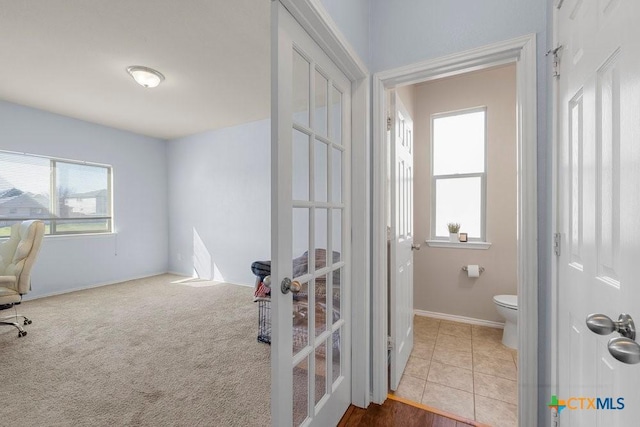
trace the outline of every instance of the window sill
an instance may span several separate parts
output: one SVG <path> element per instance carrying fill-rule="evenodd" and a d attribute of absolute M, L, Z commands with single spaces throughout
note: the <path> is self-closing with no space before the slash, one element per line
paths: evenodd
<path fill-rule="evenodd" d="M 84 238 L 102 238 L 113 237 L 117 236 L 117 232 L 105 232 L 101 233 L 77 233 L 61 234 L 45 235 L 44 238 L 46 239 L 61 240 L 79 238 L 79 237 Z"/>
<path fill-rule="evenodd" d="M 485 250 L 489 249 L 491 246 L 491 242 L 451 242 L 443 240 L 426 240 L 427 245 L 430 247 L 447 248 L 462 249 Z"/>

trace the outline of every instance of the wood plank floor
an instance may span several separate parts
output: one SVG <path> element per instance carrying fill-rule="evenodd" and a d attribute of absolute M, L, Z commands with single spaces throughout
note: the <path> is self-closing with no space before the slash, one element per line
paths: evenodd
<path fill-rule="evenodd" d="M 343 417 L 338 427 L 358 427 L 362 426 L 371 427 L 391 427 L 395 426 L 404 427 L 462 427 L 483 426 L 477 422 L 457 420 L 439 413 L 433 412 L 423 405 L 410 403 L 399 398 L 390 396 L 382 405 L 372 404 L 366 409 L 359 408 L 351 405 Z"/>

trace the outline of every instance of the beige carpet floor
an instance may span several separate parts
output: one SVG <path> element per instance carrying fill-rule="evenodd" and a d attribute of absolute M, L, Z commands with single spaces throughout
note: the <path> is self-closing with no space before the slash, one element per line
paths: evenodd
<path fill-rule="evenodd" d="M 209 282 L 174 283 L 183 279 L 169 274 L 24 302 L 18 311 L 32 319 L 34 324 L 27 325 L 28 335 L 18 339 L 16 328 L 0 325 L 0 425 L 13 426 L 266 426 L 270 424 L 269 398 L 270 388 L 270 350 L 268 345 L 257 342 L 257 308 L 252 301 L 252 288 Z M 11 310 L 4 310 L 0 316 L 12 314 Z"/>

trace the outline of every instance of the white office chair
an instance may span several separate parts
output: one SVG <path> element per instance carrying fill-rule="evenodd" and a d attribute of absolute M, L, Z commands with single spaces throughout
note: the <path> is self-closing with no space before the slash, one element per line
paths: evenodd
<path fill-rule="evenodd" d="M 23 295 L 29 292 L 31 288 L 31 271 L 41 246 L 45 227 L 42 221 L 30 220 L 12 225 L 10 238 L 0 244 L 0 310 L 10 309 L 21 303 Z M 14 315 L 0 318 L 0 324 L 15 326 L 19 332 L 19 338 L 28 334 L 18 322 L 18 317 L 23 319 L 22 324 L 27 325 L 33 322 L 27 318 L 16 313 Z"/>

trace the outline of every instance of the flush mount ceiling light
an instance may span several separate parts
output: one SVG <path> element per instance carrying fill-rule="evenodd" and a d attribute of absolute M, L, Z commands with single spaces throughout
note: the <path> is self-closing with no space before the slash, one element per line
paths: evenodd
<path fill-rule="evenodd" d="M 149 88 L 153 88 L 159 85 L 165 78 L 161 73 L 155 70 L 148 67 L 142 66 L 131 66 L 127 68 L 127 71 L 137 83 L 144 87 Z"/>

